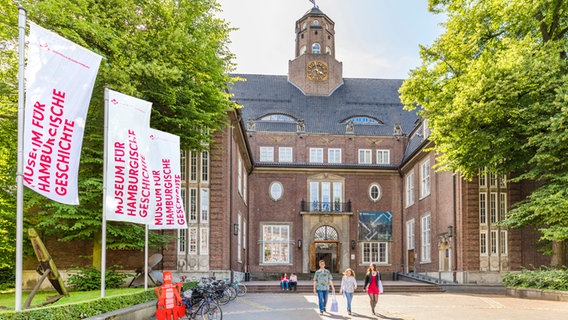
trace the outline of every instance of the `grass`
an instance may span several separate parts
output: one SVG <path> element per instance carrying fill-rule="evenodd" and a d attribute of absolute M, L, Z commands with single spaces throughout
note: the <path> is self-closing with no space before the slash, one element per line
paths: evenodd
<path fill-rule="evenodd" d="M 95 291 L 85 291 L 69 292 L 70 296 L 68 297 L 63 297 L 55 303 L 49 305 L 63 305 L 70 304 L 92 300 L 100 298 L 101 294 L 99 289 Z M 15 293 L 13 289 L 9 291 L 0 291 L 0 310 L 14 310 L 15 304 Z M 109 297 L 135 293 L 144 291 L 144 288 L 123 288 L 119 289 L 105 289 L 105 297 Z M 31 303 L 32 307 L 40 304 L 46 301 L 48 298 L 59 294 L 55 291 L 43 291 L 36 293 Z M 22 294 L 22 308 L 29 295 L 29 291 Z"/>

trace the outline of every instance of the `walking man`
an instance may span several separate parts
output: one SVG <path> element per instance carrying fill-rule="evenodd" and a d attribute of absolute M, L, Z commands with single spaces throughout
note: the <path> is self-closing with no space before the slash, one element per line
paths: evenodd
<path fill-rule="evenodd" d="M 319 269 L 315 272 L 314 279 L 314 283 L 313 292 L 318 295 L 318 299 L 320 315 L 323 315 L 323 312 L 326 311 L 326 306 L 328 298 L 329 286 L 331 286 L 332 290 L 336 290 L 334 288 L 332 276 L 329 270 L 325 269 L 325 261 L 320 259 L 319 264 Z"/>

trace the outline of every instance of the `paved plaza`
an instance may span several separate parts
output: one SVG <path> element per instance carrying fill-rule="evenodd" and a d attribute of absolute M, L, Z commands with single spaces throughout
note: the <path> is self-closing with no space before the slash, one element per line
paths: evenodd
<path fill-rule="evenodd" d="M 339 312 L 335 313 L 327 312 L 320 316 L 317 307 L 317 296 L 313 294 L 285 293 L 275 293 L 271 294 L 249 294 L 234 301 L 223 307 L 223 320 L 299 320 L 322 319 L 380 319 L 403 320 L 411 319 L 420 320 L 454 320 L 458 319 L 477 320 L 485 319 L 498 320 L 502 319 L 525 320 L 531 319 L 562 320 L 568 319 L 568 302 L 563 302 L 523 299 L 497 295 L 485 295 L 438 293 L 412 293 L 404 294 L 396 293 L 380 295 L 376 316 L 372 315 L 369 304 L 369 298 L 363 293 L 356 294 L 353 300 L 351 317 L 347 314 L 345 298 L 341 296 L 336 296 L 339 303 Z M 331 301 L 331 296 L 327 308 L 329 312 Z"/>

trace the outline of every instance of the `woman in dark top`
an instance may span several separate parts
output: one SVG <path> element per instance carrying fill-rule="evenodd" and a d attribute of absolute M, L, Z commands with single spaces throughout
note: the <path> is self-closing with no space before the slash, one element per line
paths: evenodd
<path fill-rule="evenodd" d="M 379 286 L 380 274 L 377 270 L 375 264 L 370 264 L 366 275 L 363 289 L 368 293 L 370 299 L 370 303 L 372 310 L 373 315 L 375 315 L 375 307 L 378 301 L 379 293 Z"/>

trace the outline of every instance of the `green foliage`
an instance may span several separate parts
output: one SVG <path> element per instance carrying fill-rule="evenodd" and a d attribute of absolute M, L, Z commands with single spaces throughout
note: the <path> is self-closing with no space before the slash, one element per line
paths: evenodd
<path fill-rule="evenodd" d="M 0 268 L 0 291 L 3 290 L 10 289 L 15 287 L 15 272 L 14 268 L 6 267 L 4 268 Z"/>
<path fill-rule="evenodd" d="M 50 306 L 41 308 L 31 309 L 16 312 L 12 311 L 4 312 L 0 312 L 0 318 L 6 320 L 29 320 L 33 319 L 56 320 L 82 319 L 102 314 L 108 312 L 151 301 L 156 299 L 155 293 L 152 289 L 138 293 L 125 295 L 101 298 L 81 303 L 71 304 L 59 306 Z"/>
<path fill-rule="evenodd" d="M 67 283 L 74 291 L 90 291 L 100 289 L 101 281 L 101 272 L 93 267 L 77 267 L 78 272 L 69 276 Z M 124 284 L 124 279 L 133 276 L 129 274 L 116 272 L 116 266 L 106 269 L 105 282 L 105 288 L 121 288 Z"/>
<path fill-rule="evenodd" d="M 509 287 L 532 288 L 552 290 L 557 290 L 568 291 L 568 269 L 553 269 L 543 268 L 538 270 L 529 270 L 525 269 L 520 272 L 511 272 L 503 275 L 502 279 L 504 284 Z"/>
<path fill-rule="evenodd" d="M 103 177 L 104 107 L 103 90 L 104 86 L 152 102 L 151 127 L 179 135 L 182 148 L 200 149 L 211 142 L 211 135 L 227 124 L 226 112 L 238 105 L 229 100 L 228 87 L 233 81 L 228 73 L 233 70 L 232 55 L 228 49 L 230 27 L 226 22 L 215 17 L 220 7 L 214 0 L 111 0 L 97 1 L 23 0 L 18 2 L 26 9 L 28 19 L 86 48 L 103 56 L 93 93 L 86 123 L 79 173 L 79 206 L 68 206 L 51 201 L 29 190 L 25 192 L 25 224 L 34 227 L 44 235 L 57 237 L 61 241 L 71 241 L 75 239 L 101 240 Z M 13 264 L 15 236 L 15 192 L 17 113 L 17 1 L 0 1 L 0 8 L 0 76 L 0 240 L 0 267 Z M 144 227 L 138 225 L 110 222 L 107 226 L 107 248 L 143 249 L 144 245 Z M 160 247 L 170 239 L 157 232 L 150 232 L 150 248 Z M 93 251 L 93 257 L 101 256 Z"/>
<path fill-rule="evenodd" d="M 190 280 L 192 281 L 183 282 L 182 289 L 182 291 L 187 291 L 187 290 L 195 288 L 199 283 L 199 281 L 195 280 Z"/>
<path fill-rule="evenodd" d="M 520 181 L 527 179 L 537 181 L 539 189 L 528 199 L 510 212 L 509 226 L 517 227 L 536 223 L 546 239 L 557 241 L 568 239 L 568 159 L 565 155 L 568 150 L 568 106 L 568 61 L 566 51 L 568 47 L 568 2 L 541 0 L 527 2 L 522 0 L 500 1 L 430 0 L 430 11 L 446 14 L 445 32 L 430 46 L 421 48 L 422 65 L 413 70 L 400 89 L 401 98 L 407 109 L 420 108 L 421 114 L 428 122 L 438 158 L 438 169 L 456 172 L 467 178 L 472 178 L 485 167 L 490 173 L 508 174 Z"/>

